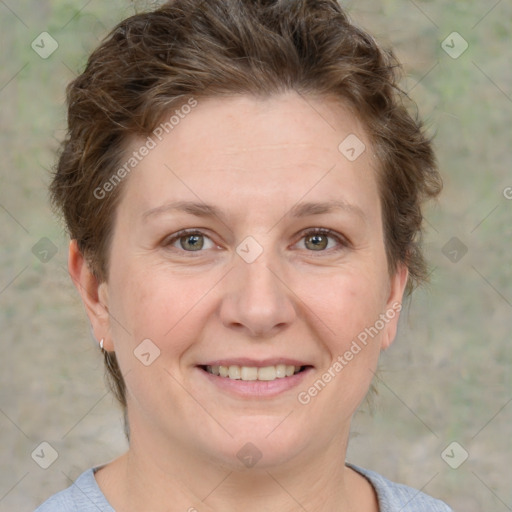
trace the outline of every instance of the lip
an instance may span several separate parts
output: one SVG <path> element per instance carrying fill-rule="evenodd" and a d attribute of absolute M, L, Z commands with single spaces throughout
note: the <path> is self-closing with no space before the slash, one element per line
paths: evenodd
<path fill-rule="evenodd" d="M 274 366 L 280 364 L 295 366 L 308 366 L 312 367 L 312 365 L 306 362 L 284 357 L 278 357 L 274 358 L 270 358 L 261 360 L 246 358 L 235 358 L 214 360 L 198 364 L 197 366 L 231 366 L 238 365 L 236 366 L 256 367 L 260 368 L 261 367 Z"/>
<path fill-rule="evenodd" d="M 196 368 L 201 377 L 207 380 L 208 384 L 213 386 L 220 391 L 228 394 L 237 398 L 257 398 L 259 399 L 276 397 L 298 386 L 310 373 L 314 368 L 310 365 L 303 365 L 291 363 L 295 366 L 307 366 L 304 370 L 289 377 L 277 378 L 272 381 L 244 381 L 240 379 L 231 379 L 227 377 L 221 377 L 210 373 L 198 366 Z M 260 364 L 258 367 L 272 365 L 265 361 L 264 364 Z M 256 366 L 253 360 L 250 365 Z M 238 363 L 230 363 L 234 365 Z M 235 360 L 228 360 L 230 362 Z"/>

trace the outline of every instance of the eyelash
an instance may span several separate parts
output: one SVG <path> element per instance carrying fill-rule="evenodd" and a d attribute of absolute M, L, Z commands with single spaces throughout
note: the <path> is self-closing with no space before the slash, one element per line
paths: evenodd
<path fill-rule="evenodd" d="M 334 248 L 315 251 L 312 250 L 307 252 L 316 253 L 314 252 L 333 254 L 350 247 L 350 243 L 346 238 L 331 230 L 326 228 L 314 228 L 302 232 L 300 240 L 316 235 L 323 235 L 334 239 L 339 243 L 338 247 Z M 170 237 L 166 238 L 162 244 L 166 248 L 170 248 L 174 242 L 184 237 L 197 235 L 205 237 L 211 240 L 211 238 L 204 233 L 196 229 L 187 229 L 185 230 L 181 230 Z M 189 251 L 179 248 L 172 247 L 171 249 L 175 249 L 183 253 L 188 253 L 193 257 L 194 253 L 198 253 L 198 257 L 204 250 L 193 251 Z"/>

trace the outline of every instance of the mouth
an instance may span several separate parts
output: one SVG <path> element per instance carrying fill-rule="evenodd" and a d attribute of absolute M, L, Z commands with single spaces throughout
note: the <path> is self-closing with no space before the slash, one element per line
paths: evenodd
<path fill-rule="evenodd" d="M 207 383 L 207 389 L 211 389 L 233 397 L 252 400 L 271 399 L 288 393 L 299 386 L 314 370 L 314 366 L 308 364 L 304 361 L 279 356 L 274 358 L 256 359 L 243 357 L 205 361 L 201 364 L 196 365 L 197 372 L 204 377 L 197 382 Z"/>
<path fill-rule="evenodd" d="M 248 381 L 274 381 L 280 379 L 285 379 L 303 372 L 313 367 L 309 365 L 303 365 L 275 364 L 277 365 L 259 366 L 225 365 L 200 365 L 199 368 L 209 374 L 225 379 Z"/>

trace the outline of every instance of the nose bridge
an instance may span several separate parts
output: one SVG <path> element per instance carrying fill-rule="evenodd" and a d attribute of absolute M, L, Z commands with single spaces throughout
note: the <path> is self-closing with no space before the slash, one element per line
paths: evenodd
<path fill-rule="evenodd" d="M 244 301 L 247 308 L 257 309 L 270 311 L 280 300 L 280 296 L 283 292 L 276 276 L 276 270 L 271 271 L 272 266 L 278 267 L 277 260 L 273 255 L 271 250 L 268 246 L 254 261 L 248 261 L 241 257 L 237 263 L 240 280 L 240 286 L 238 286 L 241 301 Z"/>
<path fill-rule="evenodd" d="M 253 261 L 249 263 L 244 260 L 238 262 L 241 281 L 245 284 L 241 288 L 247 296 L 255 299 L 259 299 L 263 297 L 267 300 L 278 300 L 280 294 L 284 292 L 279 285 L 280 281 L 276 276 L 278 264 L 276 258 L 271 256 L 271 249 L 265 251 Z"/>
<path fill-rule="evenodd" d="M 282 326 L 291 322 L 296 314 L 291 298 L 291 293 L 282 281 L 282 267 L 279 263 L 278 256 L 269 248 L 259 249 L 259 253 L 256 257 L 254 252 L 257 248 L 253 242 L 249 240 L 245 246 L 243 241 L 237 250 L 234 272 L 230 272 L 230 291 L 224 299 L 223 308 L 223 323 L 240 328 L 244 327 L 253 335 L 264 335 L 278 326 Z"/>

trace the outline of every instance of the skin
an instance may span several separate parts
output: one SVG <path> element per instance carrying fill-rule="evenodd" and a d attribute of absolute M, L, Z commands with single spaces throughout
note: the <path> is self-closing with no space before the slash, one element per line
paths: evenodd
<path fill-rule="evenodd" d="M 393 276 L 388 273 L 374 155 L 361 123 L 335 99 L 304 97 L 292 92 L 265 99 L 246 96 L 200 99 L 197 107 L 157 144 L 127 178 L 115 220 L 107 282 L 97 283 L 72 240 L 69 255 L 69 271 L 80 292 L 97 339 L 104 339 L 104 349 L 116 352 L 126 383 L 131 440 L 128 452 L 96 472 L 97 483 L 116 510 L 259 511 L 263 510 L 378 511 L 374 490 L 367 480 L 343 464 L 352 416 L 368 391 L 381 351 L 390 345 L 396 334 L 398 314 L 306 405 L 299 403 L 297 394 L 306 390 L 346 352 L 357 335 L 402 300 L 408 270 L 401 264 Z M 276 356 L 297 358 L 313 366 L 298 386 L 272 397 L 236 397 L 213 385 L 195 365 L 216 359 L 242 357 L 259 360 Z M 226 216 L 206 218 L 172 211 L 144 218 L 145 212 L 176 200 L 196 201 L 216 205 Z M 293 219 L 289 211 L 299 202 L 345 201 L 355 208 Z M 367 149 L 352 163 L 337 148 L 350 133 L 364 142 Z M 264 251 L 253 263 L 247 263 L 235 250 L 248 235 L 254 238 Z M 169 243 L 169 236 L 185 228 L 196 228 L 205 234 L 201 251 L 191 251 L 187 236 Z M 132 352 L 148 337 L 160 349 L 160 356 L 147 367 Z M 305 229 L 329 228 L 348 241 L 344 246 L 334 238 L 320 238 L 322 250 L 316 249 Z M 249 441 L 263 455 L 254 467 L 248 468 L 235 455 Z M 142 141 L 133 141 L 133 149 L 139 148 Z"/>

